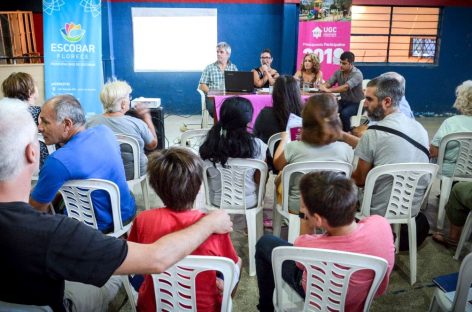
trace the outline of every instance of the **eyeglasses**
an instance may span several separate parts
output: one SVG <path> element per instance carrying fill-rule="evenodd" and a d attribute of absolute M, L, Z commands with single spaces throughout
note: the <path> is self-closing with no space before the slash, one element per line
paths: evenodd
<path fill-rule="evenodd" d="M 260 59 L 271 59 L 273 57 L 260 57 Z"/>

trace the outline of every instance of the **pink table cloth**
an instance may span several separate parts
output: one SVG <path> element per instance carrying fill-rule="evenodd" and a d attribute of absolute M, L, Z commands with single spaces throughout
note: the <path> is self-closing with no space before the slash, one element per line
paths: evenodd
<path fill-rule="evenodd" d="M 251 133 L 253 128 L 256 120 L 261 110 L 265 107 L 272 107 L 272 94 L 250 94 L 248 95 L 237 95 L 247 99 L 251 102 L 253 109 L 253 116 L 251 121 L 248 127 Z M 220 96 L 214 96 L 215 109 L 217 121 L 219 118 L 219 114 L 221 106 L 223 102 L 227 98 L 235 95 L 224 95 Z M 309 96 L 302 95 L 302 102 L 304 103 Z"/>

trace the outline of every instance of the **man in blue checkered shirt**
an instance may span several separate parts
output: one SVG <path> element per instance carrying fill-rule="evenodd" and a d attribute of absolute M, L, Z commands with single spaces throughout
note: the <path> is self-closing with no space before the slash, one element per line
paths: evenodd
<path fill-rule="evenodd" d="M 207 65 L 203 72 L 199 82 L 200 83 L 199 88 L 207 94 L 209 90 L 225 90 L 224 71 L 238 71 L 236 65 L 232 63 L 229 59 L 231 54 L 231 48 L 229 44 L 225 42 L 221 42 L 217 44 L 217 61 L 211 64 Z M 207 108 L 211 116 L 213 116 L 214 110 L 213 103 L 209 102 L 207 97 Z"/>

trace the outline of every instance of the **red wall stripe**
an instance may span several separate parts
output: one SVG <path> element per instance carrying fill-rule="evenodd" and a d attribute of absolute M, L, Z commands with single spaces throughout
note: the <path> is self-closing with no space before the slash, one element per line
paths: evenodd
<path fill-rule="evenodd" d="M 106 0 L 103 2 L 109 2 L 116 3 L 120 2 L 131 3 L 185 3 L 202 3 L 225 4 L 282 4 L 285 2 L 291 2 L 295 0 L 290 1 L 278 0 L 229 0 L 225 1 L 205 0 Z M 296 3 L 300 2 L 298 0 Z"/>

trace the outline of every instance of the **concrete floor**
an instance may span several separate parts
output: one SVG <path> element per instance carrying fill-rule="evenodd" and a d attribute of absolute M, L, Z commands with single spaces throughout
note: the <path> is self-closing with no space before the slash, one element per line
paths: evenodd
<path fill-rule="evenodd" d="M 432 277 L 457 271 L 461 263 L 452 258 L 454 251 L 446 248 L 434 242 L 429 236 L 418 250 L 417 281 L 412 287 L 409 283 L 409 257 L 407 252 L 403 252 L 397 255 L 394 269 L 390 278 L 390 283 L 386 294 L 374 300 L 371 311 L 427 311 L 434 291 L 434 286 L 432 282 Z M 248 276 L 248 261 L 247 238 L 244 234 L 245 222 L 244 217 L 238 216 L 234 218 L 235 225 L 232 239 L 238 253 L 243 260 L 243 268 L 237 293 L 233 301 L 233 311 L 257 311 L 256 306 L 258 298 L 257 278 Z M 165 117 L 166 147 L 174 145 L 178 142 L 181 133 L 180 129 L 185 123 L 189 129 L 199 128 L 200 116 L 172 116 Z M 433 230 L 436 219 L 438 200 L 436 196 L 439 192 L 438 184 L 435 180 L 425 212 Z M 427 130 L 431 139 L 439 126 L 445 118 L 441 117 L 425 117 L 417 119 Z M 271 216 L 273 187 L 269 180 L 266 197 L 264 213 Z M 151 192 L 151 207 L 159 207 L 161 203 L 155 192 Z M 138 204 L 142 210 L 142 198 L 137 194 Z M 127 303 L 120 311 L 130 311 Z"/>

